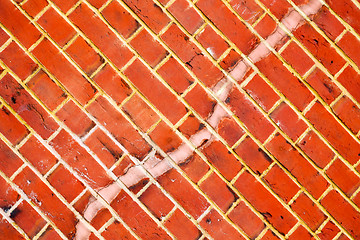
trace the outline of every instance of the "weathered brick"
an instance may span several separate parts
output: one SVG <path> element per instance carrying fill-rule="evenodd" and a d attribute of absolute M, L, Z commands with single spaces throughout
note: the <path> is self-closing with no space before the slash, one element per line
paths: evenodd
<path fill-rule="evenodd" d="M 20 195 L 11 187 L 9 183 L 7 183 L 5 179 L 2 177 L 0 177 L 0 197 L 1 195 L 0 202 L 0 208 L 6 212 L 15 204 L 20 197 Z"/>
<path fill-rule="evenodd" d="M 320 197 L 323 192 L 325 191 L 329 184 L 309 162 L 296 151 L 280 134 L 276 134 L 272 140 L 266 144 L 266 148 L 274 155 L 283 166 L 289 170 L 291 174 L 295 176 L 297 179 L 316 199 Z"/>
<path fill-rule="evenodd" d="M 67 1 L 57 0 L 52 1 L 65 13 L 77 2 L 79 1 L 77 0 L 69 0 Z"/>
<path fill-rule="evenodd" d="M 51 136 L 51 134 L 55 132 L 58 127 L 58 125 L 53 119 L 42 107 L 35 99 L 31 97 L 29 93 L 8 74 L 0 80 L 0 94 L 5 101 L 12 107 L 14 111 L 18 113 L 39 135 L 45 139 Z"/>
<path fill-rule="evenodd" d="M 179 21 L 190 34 L 192 34 L 202 25 L 203 21 L 202 17 L 198 14 L 190 4 L 185 0 L 175 0 L 177 1 L 173 2 L 171 6 L 167 8 L 172 15 Z"/>
<path fill-rule="evenodd" d="M 229 218 L 245 232 L 250 238 L 251 239 L 255 239 L 265 227 L 265 225 L 262 221 L 245 203 L 246 202 L 241 201 L 229 214 Z"/>
<path fill-rule="evenodd" d="M 95 126 L 94 122 L 71 100 L 65 104 L 65 105 L 60 108 L 56 115 L 60 120 L 64 122 L 66 126 L 70 128 L 70 130 L 80 137 L 83 136 Z"/>
<path fill-rule="evenodd" d="M 142 159 L 150 150 L 150 146 L 133 127 L 121 114 L 121 113 L 114 108 L 104 97 L 100 97 L 86 108 L 103 126 L 106 126 L 107 130 L 114 136 L 116 140 L 126 148 L 129 152 L 131 154 L 140 159 Z M 136 145 L 132 144 L 136 142 Z"/>
<path fill-rule="evenodd" d="M 240 126 L 236 123 L 234 119 L 230 117 L 224 117 L 219 123 L 216 130 L 219 134 L 222 138 L 223 137 L 226 142 L 231 146 L 235 144 L 245 133 Z"/>
<path fill-rule="evenodd" d="M 208 51 L 210 55 L 216 59 L 217 59 L 226 51 L 229 46 L 224 39 L 220 36 L 213 30 L 211 26 L 207 25 L 196 37 L 197 39 L 206 50 Z"/>
<path fill-rule="evenodd" d="M 45 0 L 28 0 L 21 6 L 31 17 L 35 17 L 40 11 L 48 5 L 48 2 Z"/>
<path fill-rule="evenodd" d="M 270 230 L 268 230 L 262 238 L 262 240 L 278 240 L 279 238 Z"/>
<path fill-rule="evenodd" d="M 182 206 L 185 210 L 195 218 L 197 218 L 208 208 L 209 204 L 204 197 L 197 192 L 187 181 L 183 176 L 179 174 L 176 170 L 172 169 L 158 178 L 158 181 L 163 188 Z"/>
<path fill-rule="evenodd" d="M 360 75 L 350 66 L 348 66 L 340 75 L 337 79 L 355 99 L 356 101 L 360 102 Z"/>
<path fill-rule="evenodd" d="M 87 151 L 83 148 L 63 129 L 50 143 L 54 148 L 60 155 L 64 161 L 68 163 L 89 185 L 96 188 L 101 187 L 108 185 L 111 180 L 105 171 Z"/>
<path fill-rule="evenodd" d="M 219 0 L 199 0 L 196 4 L 200 9 L 232 42 L 245 54 L 249 54 L 254 47 L 258 40 L 242 22 Z M 238 34 L 239 31 L 243 34 Z M 233 30 L 236 29 L 236 31 Z"/>
<path fill-rule="evenodd" d="M 177 239 L 182 240 L 194 240 L 199 238 L 200 236 L 200 232 L 197 228 L 181 211 L 177 209 L 165 223 L 165 227 L 170 230 L 170 231 Z"/>
<path fill-rule="evenodd" d="M 15 42 L 11 42 L 0 54 L 0 59 L 18 76 L 21 80 L 25 80 L 28 76 L 34 72 L 37 66 L 37 65 Z"/>
<path fill-rule="evenodd" d="M 353 208 L 345 199 L 343 199 L 341 195 L 334 190 L 331 190 L 321 201 L 321 203 L 334 218 L 350 233 L 352 237 L 356 239 L 360 237 L 360 213 Z"/>
<path fill-rule="evenodd" d="M 184 98 L 190 105 L 202 118 L 207 119 L 209 115 L 213 110 L 216 104 L 216 102 L 203 88 L 203 87 L 198 84 L 188 92 Z"/>
<path fill-rule="evenodd" d="M 186 110 L 183 104 L 179 102 L 175 96 L 159 81 L 138 59 L 126 69 L 125 73 L 134 84 L 164 115 L 174 124 L 181 118 L 186 114 Z"/>
<path fill-rule="evenodd" d="M 86 4 L 81 4 L 68 16 L 86 35 L 90 39 L 118 68 L 122 68 L 131 58 L 133 55 L 131 52 L 123 43 L 102 21 Z"/>
<path fill-rule="evenodd" d="M 9 239 L 16 240 L 20 240 L 27 239 L 23 236 L 6 220 L 2 218 L 1 220 L 0 218 L 0 229 L 2 236 L 6 237 Z"/>
<path fill-rule="evenodd" d="M 55 46 L 46 39 L 43 39 L 39 44 L 32 52 L 38 60 L 42 63 L 73 96 L 83 105 L 93 97 L 96 92 L 95 88 L 75 69 L 75 67 L 71 65 Z"/>
<path fill-rule="evenodd" d="M 264 179 L 265 181 L 269 186 L 284 202 L 288 203 L 295 195 L 300 189 L 299 188 L 294 182 L 278 165 L 274 165 L 270 170 L 265 176 Z"/>
<path fill-rule="evenodd" d="M 305 115 L 319 132 L 325 137 L 336 150 L 352 164 L 355 164 L 359 160 L 360 148 L 360 144 L 355 141 L 342 127 L 321 104 L 317 102 Z M 341 138 L 337 137 L 341 135 Z"/>
<path fill-rule="evenodd" d="M 317 234 L 318 237 L 322 240 L 328 240 L 332 239 L 336 236 L 339 231 L 338 227 L 331 221 L 329 221 L 322 229 L 320 233 Z"/>
<path fill-rule="evenodd" d="M 231 50 L 223 59 L 220 63 L 220 65 L 225 71 L 229 71 L 234 68 L 241 58 L 241 57 L 235 50 L 231 49 Z"/>
<path fill-rule="evenodd" d="M 284 58 L 300 75 L 304 75 L 314 64 L 314 63 L 310 57 L 299 47 L 297 43 L 293 42 L 291 42 L 285 49 L 281 54 Z"/>
<path fill-rule="evenodd" d="M 311 240 L 313 239 L 311 235 L 304 227 L 300 225 L 289 237 L 288 239 L 293 240 L 301 239 L 304 240 Z"/>
<path fill-rule="evenodd" d="M 123 239 L 135 240 L 136 238 L 132 236 L 130 232 L 119 222 L 118 221 L 114 221 L 114 223 L 113 223 L 104 230 L 105 231 L 100 234 L 106 239 L 114 239 L 118 238 Z"/>
<path fill-rule="evenodd" d="M 66 99 L 67 95 L 42 69 L 38 73 L 33 76 L 27 84 L 27 85 L 44 104 L 52 111 L 60 104 Z"/>
<path fill-rule="evenodd" d="M 253 24 L 262 14 L 264 12 L 261 7 L 257 4 L 255 0 L 231 0 L 230 3 L 230 4 L 237 13 L 246 21 L 251 24 Z"/>
<path fill-rule="evenodd" d="M 261 141 L 264 142 L 275 129 L 271 124 L 254 105 L 250 100 L 248 100 L 246 96 L 237 89 L 233 89 L 226 100 L 226 103 L 239 119 L 240 121 L 244 123 L 248 130 L 257 138 Z"/>
<path fill-rule="evenodd" d="M 99 229 L 106 223 L 111 219 L 112 215 L 110 211 L 106 208 L 100 210 L 94 218 L 92 219 L 91 224 L 95 229 Z"/>
<path fill-rule="evenodd" d="M 336 18 L 329 10 L 329 9 L 324 6 L 318 11 L 318 13 L 314 15 L 313 20 L 317 25 L 320 29 L 322 29 L 327 36 L 332 40 L 334 41 L 341 33 L 345 28 Z"/>
<path fill-rule="evenodd" d="M 259 0 L 277 17 L 279 21 L 280 20 L 286 15 L 291 7 L 291 5 L 285 0 Z"/>
<path fill-rule="evenodd" d="M 278 89 L 300 110 L 303 110 L 310 102 L 314 98 L 310 91 L 306 87 L 303 83 L 302 83 L 293 75 L 287 69 L 283 64 L 272 52 L 269 56 L 256 63 L 256 65 L 259 69 L 274 85 Z M 295 91 L 298 94 L 294 94 Z"/>
<path fill-rule="evenodd" d="M 116 198 L 112 201 L 111 206 L 119 215 L 130 228 L 142 239 L 150 240 L 151 239 L 171 239 L 166 233 L 166 232 L 159 227 L 150 217 L 147 213 L 142 210 L 139 205 L 132 200 L 128 194 L 123 191 L 121 191 Z"/>
<path fill-rule="evenodd" d="M 346 126 L 348 126 L 351 131 L 355 134 L 360 130 L 360 109 L 353 103 L 351 99 L 350 100 L 347 96 L 343 96 L 333 107 L 333 109 L 336 114 Z"/>
<path fill-rule="evenodd" d="M 258 211 L 263 215 L 265 219 L 271 223 L 281 234 L 285 234 L 294 226 L 297 221 L 276 199 L 273 195 L 269 192 L 252 176 L 248 172 L 244 172 L 237 180 L 234 185 L 240 192 L 255 208 Z M 263 200 L 266 199 L 266 201 Z"/>
<path fill-rule="evenodd" d="M 162 121 L 156 127 L 149 135 L 154 142 L 164 151 L 167 152 L 171 152 L 178 148 L 182 143 L 182 141 L 176 134 L 166 123 Z"/>
<path fill-rule="evenodd" d="M 0 110 L 0 131 L 13 145 L 17 145 L 23 139 L 27 136 L 29 132 L 25 126 L 20 122 L 16 118 L 7 108 L 3 106 Z"/>
<path fill-rule="evenodd" d="M 1 46 L 9 39 L 9 35 L 1 28 L 0 29 L 0 46 Z"/>
<path fill-rule="evenodd" d="M 21 43 L 27 48 L 34 44 L 39 38 L 41 34 L 35 27 L 10 1 L 2 0 L 0 3 L 0 22 L 17 38 L 18 38 Z"/>
<path fill-rule="evenodd" d="M 236 159 L 232 153 L 228 151 L 226 147 L 219 141 L 213 141 L 212 143 L 202 150 L 202 151 L 205 155 L 210 163 L 214 165 L 225 178 L 229 181 L 231 181 L 241 169 L 242 167 L 241 163 Z"/>
<path fill-rule="evenodd" d="M 51 7 L 37 20 L 38 24 L 40 24 L 43 29 L 47 32 L 52 39 L 62 47 L 71 39 L 73 38 L 76 33 L 74 29 L 70 26 L 70 24 L 66 22 L 64 18 L 63 18 L 57 13 L 55 9 Z"/>
<path fill-rule="evenodd" d="M 274 32 L 277 27 L 277 23 L 268 15 L 270 14 L 266 14 L 261 20 L 262 21 L 258 22 L 254 28 L 261 37 L 265 39 L 271 34 Z"/>
<path fill-rule="evenodd" d="M 194 153 L 194 154 L 184 161 L 184 162 L 179 164 L 179 165 L 181 168 L 192 181 L 196 183 L 208 172 L 210 168 L 205 162 L 198 154 Z"/>

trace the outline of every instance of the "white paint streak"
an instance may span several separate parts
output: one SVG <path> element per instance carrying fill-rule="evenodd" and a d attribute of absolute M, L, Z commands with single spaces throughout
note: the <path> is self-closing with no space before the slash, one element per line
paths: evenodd
<path fill-rule="evenodd" d="M 136 184 L 146 177 L 145 170 L 151 174 L 155 179 L 171 169 L 170 158 L 177 164 L 184 162 L 192 155 L 194 150 L 184 142 L 179 148 L 169 153 L 167 158 L 159 159 L 155 154 L 155 149 L 144 159 L 142 166 L 138 165 L 132 167 L 122 176 L 118 178 L 126 187 L 130 187 Z M 225 101 L 231 90 L 232 90 L 233 84 L 230 79 L 227 77 L 220 80 L 212 90 L 221 101 Z M 116 181 L 98 191 L 99 195 L 108 203 L 111 203 L 122 189 Z M 297 11 L 293 10 L 285 16 L 281 22 L 290 32 L 297 28 L 304 20 Z M 270 53 L 269 48 L 262 42 L 247 56 L 254 64 L 266 56 Z M 94 200 L 89 202 L 88 206 L 84 212 L 84 217 L 89 223 L 104 206 L 99 200 Z M 240 81 L 245 75 L 250 66 L 242 59 L 228 74 L 237 81 Z M 207 121 L 213 128 L 217 127 L 222 118 L 228 116 L 225 110 L 217 103 L 213 112 Z M 208 129 L 202 129 L 189 138 L 196 148 L 206 141 L 211 139 L 212 135 Z M 318 0 L 312 0 L 307 4 L 299 8 L 308 16 L 317 13 L 323 4 Z M 266 39 L 266 43 L 272 48 L 284 38 L 286 34 L 279 26 L 276 31 Z M 76 240 L 85 240 L 89 238 L 90 232 L 80 220 L 76 227 Z"/>

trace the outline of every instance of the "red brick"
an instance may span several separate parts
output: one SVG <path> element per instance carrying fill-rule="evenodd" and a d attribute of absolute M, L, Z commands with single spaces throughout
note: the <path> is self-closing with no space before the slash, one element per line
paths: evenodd
<path fill-rule="evenodd" d="M 300 75 L 304 75 L 314 64 L 314 63 L 311 59 L 295 42 L 291 42 L 285 49 L 281 54 L 284 58 Z"/>
<path fill-rule="evenodd" d="M 263 11 L 261 7 L 257 4 L 255 0 L 231 0 L 230 3 L 230 4 L 237 13 L 247 22 L 251 24 L 252 24 L 262 15 Z"/>
<path fill-rule="evenodd" d="M 360 130 L 360 110 L 347 96 L 343 96 L 333 107 L 333 109 L 336 114 L 341 120 L 345 125 L 349 127 L 351 131 L 355 134 Z"/>
<path fill-rule="evenodd" d="M 298 145 L 308 156 L 315 164 L 321 168 L 323 168 L 333 159 L 334 155 L 334 154 L 330 148 L 323 142 L 315 132 L 311 131 L 306 134 L 306 135 L 299 143 Z"/>
<path fill-rule="evenodd" d="M 337 14 L 346 22 L 351 26 L 359 33 L 360 33 L 360 17 L 359 19 L 360 13 L 360 9 L 350 0 L 345 0 L 340 2 L 335 0 L 327 0 L 325 1 L 328 5 L 329 3 L 330 8 L 334 10 L 336 14 Z"/>
<path fill-rule="evenodd" d="M 16 240 L 20 240 L 27 239 L 21 235 L 12 225 L 5 220 L 6 219 L 1 218 L 0 221 L 0 231 L 3 237 L 6 237 L 6 239 Z"/>
<path fill-rule="evenodd" d="M 127 97 L 131 94 L 132 90 L 129 86 L 122 78 L 111 66 L 107 64 L 101 71 L 97 73 L 97 74 L 93 79 L 107 94 L 119 104 Z"/>
<path fill-rule="evenodd" d="M 212 56 L 216 59 L 217 59 L 226 51 L 229 46 L 221 36 L 219 36 L 208 24 L 196 37 L 197 39 L 201 44 L 209 53 Z"/>
<path fill-rule="evenodd" d="M 145 132 L 159 120 L 159 116 L 150 108 L 146 102 L 144 102 L 137 94 L 132 96 L 130 100 L 125 103 L 123 107 L 122 107 L 125 113 L 130 117 L 133 122 Z"/>
<path fill-rule="evenodd" d="M 65 21 L 65 19 L 60 16 L 53 8 L 49 8 L 37 21 L 41 26 L 49 35 L 50 37 L 62 47 L 71 39 L 73 38 L 76 33 L 74 29 L 70 26 L 70 24 Z"/>
<path fill-rule="evenodd" d="M 37 65 L 15 42 L 11 42 L 0 54 L 0 59 L 18 76 L 21 80 L 25 80 L 31 73 L 35 71 Z"/>
<path fill-rule="evenodd" d="M 288 12 L 291 8 L 291 5 L 285 0 L 260 0 L 276 17 L 279 20 L 281 20 Z"/>
<path fill-rule="evenodd" d="M 140 26 L 138 22 L 133 18 L 129 12 L 122 7 L 120 3 L 116 1 L 112 1 L 107 7 L 103 9 L 102 14 L 105 18 L 109 22 L 111 26 L 125 38 L 129 38 L 139 27 Z"/>
<path fill-rule="evenodd" d="M 236 159 L 232 153 L 227 150 L 227 149 L 221 142 L 217 141 L 213 141 L 212 143 L 202 150 L 202 151 L 205 155 L 210 163 L 214 165 L 225 178 L 229 181 L 231 181 L 241 169 L 242 167 L 241 163 Z"/>
<path fill-rule="evenodd" d="M 321 104 L 317 102 L 306 114 L 306 116 L 314 126 L 330 143 L 338 152 L 352 164 L 355 164 L 359 160 L 360 148 L 360 144 L 355 141 L 342 127 Z M 341 135 L 341 138 L 337 137 Z"/>
<path fill-rule="evenodd" d="M 87 4 L 80 4 L 69 16 L 70 20 L 72 20 L 98 48 L 119 68 L 121 68 L 131 59 L 133 55 L 131 52 L 123 43 L 106 25 L 90 8 L 85 5 Z"/>
<path fill-rule="evenodd" d="M 45 231 L 39 238 L 39 240 L 62 240 L 62 239 L 54 229 L 50 226 L 45 230 Z"/>
<path fill-rule="evenodd" d="M 27 84 L 27 85 L 44 104 L 52 111 L 60 104 L 66 99 L 67 95 L 42 69 L 38 73 L 33 76 Z"/>
<path fill-rule="evenodd" d="M 31 238 L 32 238 L 45 226 L 46 222 L 26 201 L 22 201 L 10 214 L 10 218 Z"/>
<path fill-rule="evenodd" d="M 236 199 L 236 195 L 235 194 L 217 174 L 213 172 L 212 174 L 208 176 L 206 180 L 205 180 L 199 185 L 201 189 L 211 200 L 215 202 L 215 203 L 223 212 L 227 212 L 227 211 L 231 206 Z"/>
<path fill-rule="evenodd" d="M 205 127 L 204 124 L 200 123 L 200 122 L 193 114 L 189 115 L 187 119 L 180 125 L 178 129 L 185 137 L 190 138 L 191 136 Z"/>
<path fill-rule="evenodd" d="M 65 236 L 70 237 L 75 231 L 75 224 L 77 220 L 75 216 L 51 191 L 27 166 L 22 172 L 17 175 L 14 181 L 25 193 L 37 207 L 39 207 L 46 216 L 63 232 Z"/>
<path fill-rule="evenodd" d="M 15 204 L 20 197 L 20 196 L 6 181 L 3 177 L 0 177 L 0 208 L 6 212 Z"/>
<path fill-rule="evenodd" d="M 300 136 L 307 128 L 308 127 L 306 123 L 297 115 L 293 109 L 289 107 L 286 103 L 282 102 L 271 114 L 270 116 L 280 128 L 283 132 L 287 134 L 293 141 L 297 140 Z"/>
<path fill-rule="evenodd" d="M 116 198 L 112 201 L 111 206 L 119 215 L 128 226 L 142 239 L 171 239 L 164 230 L 163 230 L 151 219 L 149 215 L 144 211 L 132 200 L 128 194 L 123 191 L 121 191 Z"/>
<path fill-rule="evenodd" d="M 164 224 L 166 228 L 170 230 L 170 232 L 177 238 L 175 239 L 184 240 L 195 240 L 199 238 L 200 236 L 200 232 L 197 228 L 181 211 L 177 209 Z"/>
<path fill-rule="evenodd" d="M 324 6 L 323 6 L 313 18 L 313 20 L 319 28 L 323 30 L 326 35 L 333 41 L 342 33 L 345 28 L 336 18 L 329 10 L 329 9 Z"/>
<path fill-rule="evenodd" d="M 300 217 L 307 225 L 314 233 L 326 218 L 324 214 L 322 212 L 315 204 L 310 198 L 303 193 L 301 193 L 297 198 L 291 205 L 291 207 Z"/>
<path fill-rule="evenodd" d="M 202 25 L 203 21 L 201 17 L 194 9 L 186 0 L 175 0 L 177 1 L 173 2 L 171 6 L 167 8 L 169 11 L 191 35 Z"/>
<path fill-rule="evenodd" d="M 356 63 L 354 64 L 360 65 L 360 58 L 358 54 L 358 53 L 360 50 L 360 42 L 351 32 L 347 32 L 340 40 L 337 44 L 341 47 L 341 49 Z"/>
<path fill-rule="evenodd" d="M 3 0 L 0 3 L 0 21 L 4 26 L 7 29 L 27 48 L 34 44 L 39 38 L 41 34 L 29 20 L 9 1 Z"/>
<path fill-rule="evenodd" d="M 126 148 L 129 152 L 129 153 L 138 158 L 141 159 L 150 151 L 150 146 L 133 127 L 121 114 L 121 113 L 114 108 L 104 97 L 100 97 L 86 108 L 103 126 L 106 126 L 107 130 L 114 136 L 116 140 Z M 136 145 L 132 144 L 136 142 Z"/>
<path fill-rule="evenodd" d="M 160 220 L 164 217 L 171 211 L 174 206 L 174 204 L 163 194 L 159 188 L 154 185 L 152 185 L 146 189 L 141 195 L 139 199 L 154 215 L 154 216 Z"/>
<path fill-rule="evenodd" d="M 176 134 L 166 123 L 162 121 L 156 127 L 153 131 L 149 134 L 152 140 L 165 152 L 171 152 L 179 147 L 182 143 L 182 141 Z"/>
<path fill-rule="evenodd" d="M 105 2 L 108 2 L 105 0 L 88 0 L 89 3 L 95 7 L 99 9 Z"/>
<path fill-rule="evenodd" d="M 167 52 L 160 43 L 155 40 L 145 29 L 143 29 L 131 40 L 130 44 L 138 53 L 151 67 L 155 67 L 161 60 L 165 58 L 168 53 Z"/>
<path fill-rule="evenodd" d="M 0 110 L 0 131 L 13 145 L 17 145 L 20 142 L 27 136 L 29 132 L 25 126 L 20 122 L 16 119 L 16 118 L 7 108 L 3 107 Z"/>
<path fill-rule="evenodd" d="M 196 183 L 208 172 L 210 168 L 205 162 L 198 154 L 194 153 L 194 154 L 184 161 L 184 162 L 179 164 L 179 165 L 181 168 L 192 181 Z"/>
<path fill-rule="evenodd" d="M 96 91 L 94 87 L 76 70 L 74 66 L 71 65 L 55 46 L 45 39 L 41 41 L 37 47 L 33 51 L 33 53 L 38 60 L 43 64 L 74 97 L 83 105 L 92 98 Z"/>
<path fill-rule="evenodd" d="M 248 100 L 246 96 L 237 89 L 234 88 L 230 93 L 226 101 L 226 102 L 230 108 L 235 114 L 239 119 L 247 128 L 252 134 L 261 141 L 264 142 L 275 129 L 271 124 L 262 114 L 255 106 L 250 100 Z"/>
<path fill-rule="evenodd" d="M 128 157 L 130 156 L 125 156 L 121 161 L 120 163 L 116 165 L 117 166 L 113 169 L 113 173 L 118 177 L 123 175 L 134 165 L 133 161 Z"/>
<path fill-rule="evenodd" d="M 228 215 L 229 218 L 238 226 L 245 232 L 250 239 L 255 239 L 261 232 L 263 230 L 265 226 L 261 219 L 254 213 L 250 209 L 245 203 L 246 202 L 241 201 Z"/>
<path fill-rule="evenodd" d="M 267 167 L 272 163 L 272 159 L 249 137 L 246 137 L 239 145 L 235 150 L 235 151 L 242 159 L 245 163 L 247 165 L 256 173 L 259 175 L 261 175 L 263 171 L 267 169 Z"/>
<path fill-rule="evenodd" d="M 326 67 L 330 73 L 334 75 L 342 68 L 345 63 L 345 61 L 336 51 L 326 40 L 326 39 L 319 34 L 312 26 L 307 23 L 296 29 L 293 33 L 294 36 L 298 38 L 301 43 L 313 54 L 316 59 L 324 65 L 325 69 Z"/>
<path fill-rule="evenodd" d="M 66 131 L 62 130 L 50 143 L 54 148 L 60 155 L 64 161 L 70 165 L 90 186 L 95 188 L 102 187 L 106 186 L 111 180 L 108 176 L 105 171 L 88 152 L 77 143 Z"/>
<path fill-rule="evenodd" d="M 360 185 L 360 180 L 358 176 L 342 162 L 338 159 L 337 158 L 327 170 L 326 173 L 343 192 L 349 197 L 357 190 Z"/>
<path fill-rule="evenodd" d="M 270 230 L 269 229 L 261 239 L 264 240 L 278 240 L 279 238 Z"/>
<path fill-rule="evenodd" d="M 297 221 L 276 199 L 273 195 L 269 192 L 252 176 L 248 172 L 244 172 L 237 180 L 234 185 L 243 195 L 255 208 L 258 211 L 263 215 L 265 219 L 271 223 L 281 234 L 285 234 L 294 226 Z M 263 200 L 266 199 L 266 201 Z"/>
<path fill-rule="evenodd" d="M 77 211 L 81 214 L 83 214 L 90 200 L 94 200 L 95 198 L 95 197 L 91 195 L 91 193 L 87 190 L 73 205 L 74 209 Z"/>
<path fill-rule="evenodd" d="M 172 169 L 158 178 L 158 181 L 163 188 L 184 208 L 187 212 L 195 218 L 198 218 L 209 206 L 209 204 L 204 197 L 197 192 L 187 181 L 184 177 L 179 174 L 176 170 Z"/>
<path fill-rule="evenodd" d="M 21 6 L 31 17 L 35 17 L 39 12 L 45 8 L 48 4 L 46 0 L 28 0 Z"/>
<path fill-rule="evenodd" d="M 211 87 L 217 83 L 221 79 L 223 75 L 219 69 L 206 57 L 202 54 L 200 50 L 189 39 L 174 23 L 170 27 L 161 37 L 164 41 L 178 56 L 186 65 L 202 82 L 209 87 Z"/>
<path fill-rule="evenodd" d="M 9 35 L 1 28 L 0 29 L 0 46 L 1 46 L 9 39 Z"/>
<path fill-rule="evenodd" d="M 225 71 L 229 71 L 235 67 L 238 62 L 241 58 L 241 57 L 236 51 L 232 49 L 223 59 L 220 63 L 220 65 Z"/>
<path fill-rule="evenodd" d="M 341 93 L 341 91 L 332 80 L 325 75 L 320 69 L 316 68 L 307 78 L 306 80 L 318 93 L 323 100 L 328 104 L 332 103 Z"/>
<path fill-rule="evenodd" d="M 356 73 L 356 71 L 350 66 L 348 66 L 340 75 L 337 79 L 355 99 L 359 102 L 360 102 L 360 75 Z"/>
<path fill-rule="evenodd" d="M 312 165 L 293 148 L 280 134 L 276 134 L 274 138 L 270 142 L 266 144 L 266 148 L 270 151 L 285 168 L 287 168 L 294 177 L 297 178 L 298 182 L 302 185 L 308 190 L 310 194 L 314 196 L 316 199 L 320 197 L 323 192 L 325 191 L 328 186 L 327 182 Z"/>
<path fill-rule="evenodd" d="M 351 239 L 344 234 L 341 234 L 339 238 L 337 239 L 340 240 L 349 240 Z"/>
<path fill-rule="evenodd" d="M 92 220 L 91 223 L 91 224 L 94 228 L 98 230 L 99 229 L 106 223 L 111 219 L 112 215 L 108 209 L 106 208 L 102 209 L 101 209 Z"/>
<path fill-rule="evenodd" d="M 97 53 L 91 47 L 83 38 L 79 36 L 76 39 L 66 50 L 66 51 L 75 62 L 83 69 L 86 74 L 91 75 L 104 61 L 102 57 Z"/>
<path fill-rule="evenodd" d="M 125 73 L 134 84 L 167 118 L 174 124 L 180 120 L 186 113 L 186 110 L 182 103 L 178 101 L 176 97 L 144 66 L 139 60 L 135 60 L 126 70 Z"/>
<path fill-rule="evenodd" d="M 203 219 L 200 223 L 200 224 L 210 235 L 212 238 L 217 240 L 222 239 L 246 239 L 225 220 L 216 210 L 212 209 Z"/>
<path fill-rule="evenodd" d="M 258 40 L 234 14 L 219 0 L 199 0 L 196 4 L 200 9 L 227 37 L 231 41 L 245 54 L 249 54 L 254 47 Z M 238 29 L 235 32 L 234 29 Z M 243 34 L 238 34 L 240 32 Z"/>
<path fill-rule="evenodd" d="M 62 166 L 64 165 L 59 165 L 50 175 L 47 179 L 52 186 L 70 203 L 71 202 L 84 190 L 84 185 L 70 173 L 67 169 Z"/>
<path fill-rule="evenodd" d="M 299 188 L 294 182 L 278 165 L 274 165 L 266 175 L 264 179 L 271 189 L 286 203 L 288 203 L 295 195 L 300 189 Z"/>
<path fill-rule="evenodd" d="M 161 76 L 178 94 L 182 94 L 194 81 L 193 79 L 187 71 L 172 57 L 166 62 L 166 63 L 159 68 L 157 72 L 161 75 Z"/>
<path fill-rule="evenodd" d="M 69 0 L 67 1 L 57 0 L 52 1 L 65 13 L 74 5 L 79 1 L 77 0 Z"/>
<path fill-rule="evenodd" d="M 276 102 L 280 99 L 276 92 L 258 75 L 255 75 L 252 79 L 244 88 L 251 97 L 266 111 L 269 111 Z"/>
<path fill-rule="evenodd" d="M 70 100 L 61 108 L 59 110 L 56 114 L 56 115 L 60 120 L 64 122 L 66 126 L 70 128 L 70 130 L 80 137 L 83 136 L 95 126 L 94 122 L 88 118 L 86 114 L 71 100 Z"/>
<path fill-rule="evenodd" d="M 230 117 L 225 117 L 227 118 L 223 118 L 219 123 L 216 130 L 222 138 L 223 137 L 226 142 L 231 146 L 233 146 L 245 133 L 240 126 L 236 123 L 234 119 Z"/>
<path fill-rule="evenodd" d="M 192 90 L 187 93 L 184 99 L 190 104 L 190 105 L 202 118 L 207 119 L 210 113 L 213 112 L 213 108 L 215 107 L 216 103 L 216 102 L 198 83 Z"/>
<path fill-rule="evenodd" d="M 309 104 L 314 97 L 304 84 L 302 83 L 292 74 L 288 70 L 283 64 L 272 52 L 269 56 L 256 63 L 256 65 L 259 69 L 274 85 L 283 94 L 301 111 Z M 296 94 L 293 93 L 296 92 Z"/>
<path fill-rule="evenodd" d="M 58 162 L 55 156 L 33 136 L 31 136 L 19 150 L 22 155 L 42 174 L 46 174 L 52 167 L 54 165 Z"/>
<path fill-rule="evenodd" d="M 40 136 L 46 139 L 58 128 L 58 125 L 53 119 L 41 106 L 36 100 L 32 98 L 28 92 L 23 88 L 7 73 L 0 81 L 0 94 L 5 101 L 12 107 L 14 111 L 18 113 Z"/>
<path fill-rule="evenodd" d="M 132 236 L 130 232 L 120 223 L 118 221 L 114 221 L 114 223 L 113 223 L 104 230 L 105 231 L 100 234 L 106 239 L 122 239 L 135 240 L 136 238 Z"/>
<path fill-rule="evenodd" d="M 338 227 L 332 222 L 330 220 L 322 229 L 320 233 L 317 234 L 318 237 L 322 240 L 330 240 L 334 238 L 336 236 L 339 231 Z"/>
<path fill-rule="evenodd" d="M 311 235 L 304 227 L 300 225 L 289 237 L 288 239 L 291 240 L 296 240 L 300 239 L 305 240 L 311 240 L 313 239 Z"/>
<path fill-rule="evenodd" d="M 101 129 L 97 129 L 86 139 L 84 143 L 94 152 L 105 165 L 109 168 L 121 157 L 123 152 Z"/>
<path fill-rule="evenodd" d="M 260 20 L 262 21 L 258 22 L 254 28 L 261 37 L 265 39 L 271 34 L 274 32 L 277 27 L 277 23 L 267 14 Z"/>
<path fill-rule="evenodd" d="M 135 13 L 135 14 L 139 16 L 145 23 L 147 25 L 155 32 L 158 34 L 160 31 L 162 29 L 167 25 L 170 20 L 159 6 L 155 4 L 152 0 L 126 0 L 124 1 Z"/>
<path fill-rule="evenodd" d="M 346 229 L 353 238 L 356 239 L 360 237 L 360 213 L 353 208 L 346 200 L 341 197 L 341 195 L 334 190 L 331 190 L 321 201 L 321 203 L 327 210 L 335 219 L 336 221 L 340 222 L 342 226 Z"/>

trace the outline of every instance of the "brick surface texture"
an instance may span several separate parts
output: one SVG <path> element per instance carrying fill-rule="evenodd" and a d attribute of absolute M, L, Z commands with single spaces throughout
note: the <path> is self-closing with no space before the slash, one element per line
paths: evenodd
<path fill-rule="evenodd" d="M 360 2 L 356 0 L 0 0 L 0 240 L 67 240 L 118 240 L 133 239 L 156 240 L 178 239 L 183 240 L 260 240 L 290 239 L 295 240 L 360 240 Z"/>

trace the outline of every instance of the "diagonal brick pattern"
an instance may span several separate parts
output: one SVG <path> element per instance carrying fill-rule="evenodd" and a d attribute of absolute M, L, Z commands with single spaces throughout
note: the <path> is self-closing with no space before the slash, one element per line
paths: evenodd
<path fill-rule="evenodd" d="M 35 0 L 0 0 L 0 239 L 75 239 L 79 240 L 146 239 L 265 239 L 319 240 L 342 239 L 360 239 L 360 59 L 360 4 L 357 0 Z"/>

